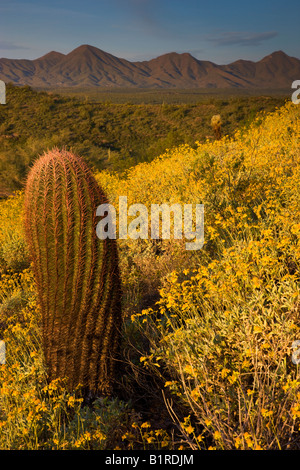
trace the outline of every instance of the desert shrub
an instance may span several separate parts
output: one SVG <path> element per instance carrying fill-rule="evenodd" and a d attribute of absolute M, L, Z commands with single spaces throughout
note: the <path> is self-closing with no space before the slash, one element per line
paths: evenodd
<path fill-rule="evenodd" d="M 1 227 L 0 228 L 0 274 L 9 271 L 16 272 L 20 272 L 29 267 L 30 263 L 28 249 L 24 239 L 23 220 L 23 194 L 20 192 L 13 196 L 12 196 L 5 200 L 1 201 L 0 208 Z"/>
<path fill-rule="evenodd" d="M 0 260 L 1 266 L 4 271 L 10 270 L 14 272 L 20 272 L 25 269 L 30 265 L 29 255 L 27 246 L 22 238 L 13 237 L 1 246 L 0 253 Z"/>
<path fill-rule="evenodd" d="M 237 449 L 298 449 L 300 408 L 299 365 L 293 362 L 293 342 L 299 338 L 300 180 L 300 136 L 299 107 L 289 104 L 237 133 L 233 138 L 224 137 L 214 142 L 197 143 L 193 148 L 186 145 L 170 151 L 150 163 L 139 164 L 122 175 L 107 172 L 96 172 L 95 176 L 114 205 L 118 208 L 118 197 L 126 195 L 130 204 L 143 202 L 149 210 L 151 203 L 205 203 L 205 242 L 202 250 L 187 253 L 182 241 L 166 240 L 158 247 L 149 240 L 119 240 L 120 265 L 124 294 L 125 317 L 122 341 L 128 360 L 119 384 L 122 398 L 98 402 L 89 410 L 81 400 L 80 390 L 67 393 L 63 383 L 46 384 L 39 326 L 40 314 L 30 268 L 20 273 L 1 272 L 1 309 L 11 321 L 0 326 L 2 336 L 7 344 L 7 364 L 1 368 L 0 418 L 2 422 L 0 434 L 0 448 L 150 448 Z M 0 228 L 0 241 L 5 243 L 13 235 L 22 240 L 22 194 L 0 203 L 0 211 L 4 221 Z M 168 414 L 173 426 L 157 430 L 158 416 Z M 144 403 L 144 410 L 135 411 L 135 404 Z M 164 393 L 165 405 L 158 400 Z M 128 396 L 133 398 L 132 408 Z"/>
<path fill-rule="evenodd" d="M 255 259 L 258 265 L 254 267 L 247 256 L 248 265 L 242 255 L 257 252 L 257 248 L 246 246 L 241 254 L 240 245 L 228 250 L 220 261 L 215 260 L 192 273 L 186 272 L 187 280 L 179 281 L 177 275 L 170 276 L 163 291 L 158 314 L 150 309 L 135 318 L 152 341 L 150 355 L 141 357 L 143 363 L 159 374 L 161 370 L 168 371 L 165 387 L 189 413 L 185 422 L 182 417 L 175 420 L 187 442 L 194 449 L 211 447 L 219 449 L 249 448 L 276 449 L 298 448 L 299 430 L 299 410 L 300 385 L 298 367 L 292 363 L 292 345 L 299 335 L 299 300 L 300 288 L 297 276 L 288 273 L 288 269 L 280 271 L 281 266 L 277 266 L 277 275 L 271 278 L 265 277 L 267 257 Z M 176 419 L 176 414 L 169 401 L 170 412 Z M 273 263 L 270 256 L 268 267 Z"/>
<path fill-rule="evenodd" d="M 234 142 L 219 141 L 212 147 L 214 158 L 209 163 L 214 172 L 214 182 L 211 189 L 206 185 L 212 176 L 197 172 L 200 192 L 211 211 L 206 218 L 206 241 L 203 249 L 196 257 L 189 269 L 178 269 L 165 278 L 158 305 L 133 316 L 133 320 L 148 337 L 150 345 L 149 354 L 141 355 L 141 361 L 148 369 L 165 379 L 165 393 L 171 393 L 172 399 L 166 397 L 166 404 L 187 445 L 194 449 L 297 449 L 299 445 L 299 374 L 297 364 L 292 362 L 293 344 L 299 333 L 299 257 L 300 253 L 299 182 L 299 117 L 295 108 L 287 107 L 265 120 L 261 126 L 252 128 L 247 136 L 240 137 Z M 287 129 L 291 122 L 294 132 L 292 139 Z M 241 167 L 238 149 L 245 155 Z"/>

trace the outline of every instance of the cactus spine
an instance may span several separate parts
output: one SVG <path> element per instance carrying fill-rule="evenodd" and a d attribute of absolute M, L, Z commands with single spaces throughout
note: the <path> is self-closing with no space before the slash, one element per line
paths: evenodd
<path fill-rule="evenodd" d="M 107 202 L 105 195 L 82 159 L 65 150 L 54 149 L 39 157 L 28 175 L 25 192 L 25 228 L 27 241 L 32 258 L 42 316 L 42 324 L 44 355 L 49 379 L 66 377 L 69 390 L 81 384 L 88 393 L 110 394 L 115 372 L 115 362 L 118 351 L 121 324 L 120 285 L 116 240 L 98 240 L 96 233 L 96 209 L 98 205 Z"/>

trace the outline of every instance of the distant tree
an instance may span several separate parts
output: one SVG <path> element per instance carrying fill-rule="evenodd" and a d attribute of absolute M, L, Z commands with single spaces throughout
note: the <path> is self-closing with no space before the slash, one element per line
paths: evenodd
<path fill-rule="evenodd" d="M 218 141 L 221 137 L 221 128 L 222 122 L 221 117 L 218 113 L 218 115 L 213 115 L 211 119 L 211 125 L 213 129 L 216 139 L 218 139 Z"/>

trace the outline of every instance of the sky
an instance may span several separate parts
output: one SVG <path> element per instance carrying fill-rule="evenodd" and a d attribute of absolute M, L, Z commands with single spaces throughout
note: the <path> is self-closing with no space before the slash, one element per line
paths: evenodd
<path fill-rule="evenodd" d="M 97 0 L 52 0 L 10 1 L 0 0 L 0 58 L 24 59 L 35 59 L 53 50 L 66 54 L 82 44 L 89 44 L 116 56 L 132 61 L 148 60 L 169 52 L 188 53 L 201 60 L 210 60 L 218 64 L 225 64 L 241 59 L 257 61 L 274 51 L 282 50 L 289 55 L 300 58 L 300 0 L 240 0 Z"/>

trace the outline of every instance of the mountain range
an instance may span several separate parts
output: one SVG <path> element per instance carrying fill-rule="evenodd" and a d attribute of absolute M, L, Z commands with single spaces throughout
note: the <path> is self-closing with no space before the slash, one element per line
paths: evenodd
<path fill-rule="evenodd" d="M 0 63 L 0 79 L 7 83 L 11 83 L 19 85 L 27 85 L 37 88 L 64 87 L 124 87 L 157 88 L 229 88 L 290 89 L 293 80 L 300 80 L 300 60 L 281 51 L 276 51 L 256 62 L 245 60 L 238 60 L 226 65 L 218 65 L 210 61 L 199 60 L 188 53 L 168 53 L 147 61 L 133 62 L 120 58 L 89 45 L 81 45 L 69 53 L 65 54 L 53 51 L 35 60 L 1 58 Z"/>

